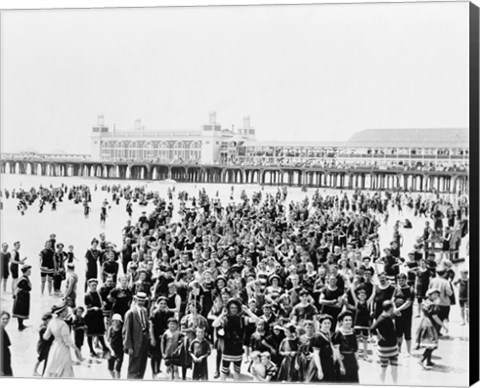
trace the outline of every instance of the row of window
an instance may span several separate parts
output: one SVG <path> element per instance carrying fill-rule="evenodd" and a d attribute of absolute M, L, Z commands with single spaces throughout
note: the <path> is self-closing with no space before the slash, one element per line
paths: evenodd
<path fill-rule="evenodd" d="M 463 149 L 422 149 L 424 150 L 414 149 L 409 150 L 407 149 L 397 150 L 393 152 L 386 152 L 382 150 L 376 150 L 370 149 L 365 151 L 344 149 L 322 149 L 308 148 L 298 149 L 275 147 L 242 147 L 238 150 L 240 155 L 258 156 L 295 157 L 363 157 L 367 158 L 376 157 L 382 158 L 401 157 L 436 157 L 447 158 L 451 157 L 456 158 L 468 158 L 469 152 Z"/>
<path fill-rule="evenodd" d="M 182 149 L 170 149 L 166 150 L 150 149 L 114 149 L 102 148 L 101 158 L 105 160 L 117 160 L 121 159 L 126 160 L 169 160 L 180 159 L 184 161 L 196 161 L 200 159 L 201 155 L 201 151 L 197 149 L 186 150 Z"/>
<path fill-rule="evenodd" d="M 102 142 L 102 148 L 121 149 L 168 149 L 172 148 L 177 149 L 201 149 L 201 141 L 165 141 L 155 142 L 149 141 L 145 142 L 141 141 L 106 141 Z"/>

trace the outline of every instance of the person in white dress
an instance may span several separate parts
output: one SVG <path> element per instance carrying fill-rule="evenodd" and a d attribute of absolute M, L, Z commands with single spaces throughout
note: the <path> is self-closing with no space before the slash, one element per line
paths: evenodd
<path fill-rule="evenodd" d="M 48 360 L 44 374 L 44 377 L 51 378 L 70 378 L 74 377 L 73 365 L 71 353 L 71 348 L 75 348 L 69 329 L 64 319 L 66 318 L 68 313 L 67 304 L 64 304 L 60 306 L 53 306 L 52 310 L 53 318 L 48 325 L 43 339 L 48 340 L 52 335 L 54 339 L 49 352 Z"/>

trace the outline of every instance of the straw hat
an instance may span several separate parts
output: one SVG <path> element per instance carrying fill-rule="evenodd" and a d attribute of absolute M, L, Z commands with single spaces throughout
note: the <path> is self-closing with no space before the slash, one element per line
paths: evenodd
<path fill-rule="evenodd" d="M 62 312 L 66 310 L 68 306 L 66 303 L 61 304 L 63 305 L 56 305 L 52 306 L 51 313 L 53 314 L 57 314 L 57 315 Z"/>
<path fill-rule="evenodd" d="M 135 296 L 136 300 L 140 300 L 145 301 L 147 300 L 147 294 L 144 292 L 138 292 Z"/>

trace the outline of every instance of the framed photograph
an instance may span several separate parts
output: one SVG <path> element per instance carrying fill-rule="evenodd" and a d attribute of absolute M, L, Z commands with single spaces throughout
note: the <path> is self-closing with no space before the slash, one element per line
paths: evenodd
<path fill-rule="evenodd" d="M 34 384 L 56 384 L 52 379 L 89 380 L 154 380 L 184 382 L 301 383 L 465 387 L 478 381 L 478 256 L 479 8 L 468 1 L 280 4 L 238 2 L 133 4 L 69 4 L 64 8 L 29 5 L 0 8 L 0 180 L 1 272 L 0 281 L 1 375 L 12 385 L 17 377 L 34 379 Z"/>

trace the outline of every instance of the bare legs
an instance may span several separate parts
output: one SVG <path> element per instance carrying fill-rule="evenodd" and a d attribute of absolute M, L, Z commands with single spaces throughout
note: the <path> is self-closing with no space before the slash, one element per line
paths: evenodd
<path fill-rule="evenodd" d="M 45 285 L 46 282 L 48 282 L 48 292 L 51 297 L 52 293 L 52 278 L 48 276 L 46 276 L 41 278 L 41 295 L 44 295 Z"/>

